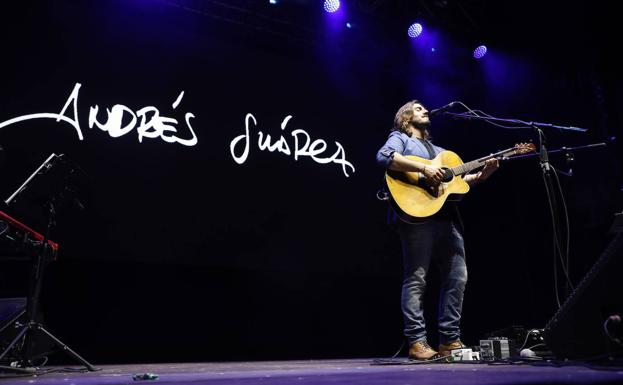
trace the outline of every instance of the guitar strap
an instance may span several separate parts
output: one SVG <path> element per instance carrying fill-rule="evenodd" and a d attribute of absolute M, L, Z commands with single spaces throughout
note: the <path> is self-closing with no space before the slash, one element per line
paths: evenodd
<path fill-rule="evenodd" d="M 435 155 L 434 150 L 431 143 L 428 140 L 424 139 L 417 138 L 425 147 L 426 148 L 429 155 L 429 159 L 431 160 L 435 158 Z"/>

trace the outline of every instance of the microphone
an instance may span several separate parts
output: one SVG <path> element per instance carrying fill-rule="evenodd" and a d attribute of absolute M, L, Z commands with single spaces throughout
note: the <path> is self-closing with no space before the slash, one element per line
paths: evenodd
<path fill-rule="evenodd" d="M 428 115 L 431 116 L 432 116 L 443 113 L 455 106 L 458 103 L 456 102 L 452 102 L 448 104 L 439 108 L 431 110 Z"/>

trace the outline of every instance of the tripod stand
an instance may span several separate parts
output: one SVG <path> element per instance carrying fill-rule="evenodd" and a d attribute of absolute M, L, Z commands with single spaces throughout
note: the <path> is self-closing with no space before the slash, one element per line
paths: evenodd
<path fill-rule="evenodd" d="M 19 362 L 20 366 L 27 367 L 32 366 L 32 353 L 34 345 L 33 335 L 38 332 L 44 337 L 91 371 L 99 370 L 92 365 L 59 339 L 49 332 L 37 319 L 38 307 L 45 268 L 50 260 L 51 250 L 48 242 L 51 231 L 56 223 L 56 207 L 68 199 L 73 199 L 74 189 L 67 183 L 70 179 L 68 175 L 73 173 L 77 170 L 72 167 L 62 155 L 58 156 L 53 153 L 26 181 L 7 201 L 7 204 L 14 200 L 21 192 L 29 190 L 31 197 L 37 194 L 36 198 L 47 196 L 44 204 L 47 214 L 47 224 L 43 239 L 33 261 L 26 310 L 26 320 L 24 324 L 16 320 L 15 325 L 20 331 L 0 354 L 0 361 L 14 349 L 18 348 L 18 343 L 23 340 L 24 342 L 18 355 L 21 358 Z M 49 171 L 57 164 L 69 166 L 70 172 L 64 172 L 63 183 L 56 183 L 57 191 L 49 191 L 49 183 L 41 192 L 41 175 L 48 175 L 48 180 L 53 177 Z M 38 186 L 39 190 L 32 186 Z"/>

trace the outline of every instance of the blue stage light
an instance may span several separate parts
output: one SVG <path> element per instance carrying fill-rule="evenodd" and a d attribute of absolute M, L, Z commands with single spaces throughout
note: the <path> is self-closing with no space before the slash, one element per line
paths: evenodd
<path fill-rule="evenodd" d="M 415 23 L 411 25 L 408 30 L 408 36 L 412 38 L 416 38 L 422 33 L 423 29 L 422 25 L 418 23 Z"/>
<path fill-rule="evenodd" d="M 325 0 L 324 5 L 324 10 L 327 12 L 331 13 L 335 12 L 339 9 L 340 5 L 340 1 L 338 0 Z"/>
<path fill-rule="evenodd" d="M 352 28 L 352 24 L 349 22 L 347 22 L 346 25 L 347 28 Z"/>
<path fill-rule="evenodd" d="M 273 5 L 277 4 L 277 0 L 269 0 L 269 2 L 272 6 Z"/>
<path fill-rule="evenodd" d="M 475 49 L 473 53 L 473 57 L 476 59 L 480 59 L 486 55 L 487 51 L 487 47 L 483 45 L 481 45 Z"/>

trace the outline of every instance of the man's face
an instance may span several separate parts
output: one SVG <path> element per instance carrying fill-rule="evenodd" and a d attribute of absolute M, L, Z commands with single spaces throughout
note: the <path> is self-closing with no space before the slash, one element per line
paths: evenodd
<path fill-rule="evenodd" d="M 413 116 L 411 122 L 414 126 L 419 128 L 422 127 L 428 127 L 430 124 L 429 116 L 428 115 L 428 111 L 425 107 L 418 103 L 413 105 Z"/>

